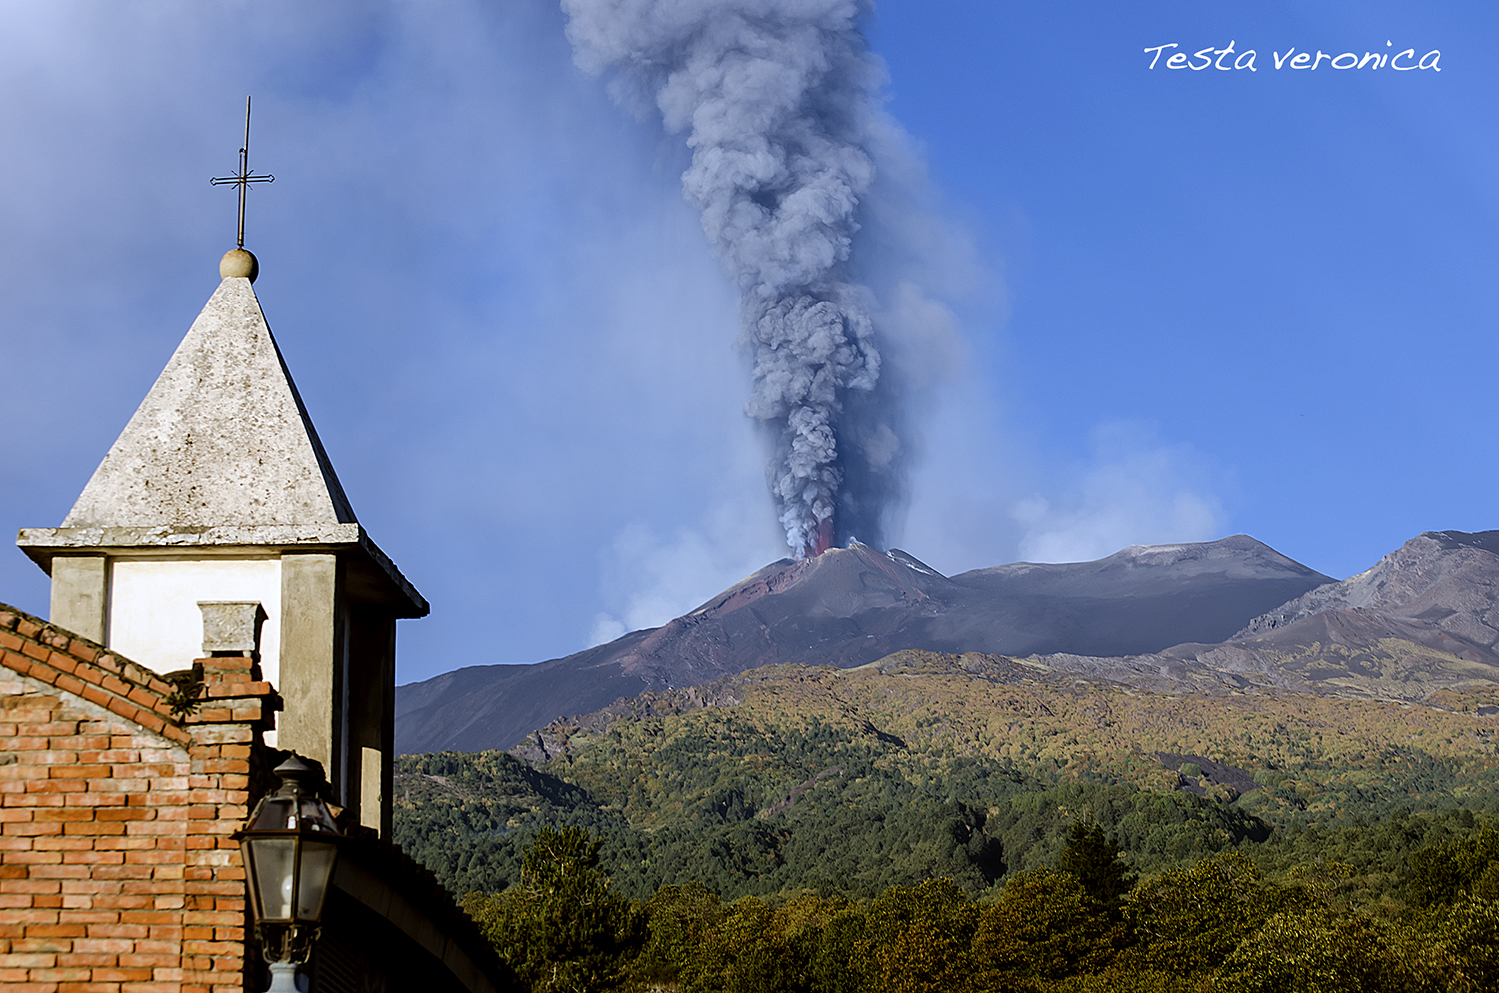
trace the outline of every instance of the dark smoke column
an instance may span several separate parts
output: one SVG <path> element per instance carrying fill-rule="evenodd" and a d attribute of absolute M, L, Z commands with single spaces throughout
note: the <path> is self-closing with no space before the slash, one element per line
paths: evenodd
<path fill-rule="evenodd" d="M 894 434 L 882 423 L 856 423 L 879 405 L 858 402 L 875 391 L 880 372 L 867 290 L 847 275 L 856 211 L 874 176 L 867 140 L 873 110 L 869 93 L 880 77 L 855 22 L 868 6 L 857 0 L 561 0 L 577 61 L 587 72 L 614 72 L 615 82 L 655 101 L 669 132 L 686 132 L 693 163 L 683 176 L 684 196 L 702 212 L 702 224 L 721 261 L 738 280 L 742 296 L 742 344 L 753 360 L 753 393 L 745 411 L 773 432 L 774 448 L 768 476 L 789 543 L 799 556 L 819 554 L 847 534 L 844 509 L 879 504 L 880 495 L 848 492 L 855 437 L 879 437 L 882 452 L 857 467 L 860 479 L 888 466 Z M 878 542 L 879 533 L 857 535 Z"/>

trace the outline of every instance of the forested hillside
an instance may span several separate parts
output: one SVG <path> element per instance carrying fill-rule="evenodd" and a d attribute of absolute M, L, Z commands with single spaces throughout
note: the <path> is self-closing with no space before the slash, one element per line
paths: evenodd
<path fill-rule="evenodd" d="M 1251 854 L 1271 872 L 1326 852 L 1353 866 L 1355 886 L 1377 896 L 1391 886 L 1391 862 L 1443 838 L 1457 812 L 1499 809 L 1493 718 L 1477 716 L 1485 697 L 1447 694 L 1433 707 L 1286 695 L 1162 695 L 1079 681 L 1067 682 L 999 657 L 904 652 L 857 670 L 780 665 L 738 674 L 707 687 L 648 695 L 582 721 L 550 728 L 543 743 L 555 755 L 537 768 L 502 752 L 402 757 L 396 782 L 397 840 L 457 891 L 498 891 L 518 879 L 522 851 L 542 825 L 580 825 L 602 840 L 601 863 L 620 893 L 643 900 L 663 886 L 701 883 L 726 898 L 807 888 L 824 895 L 860 898 L 942 876 L 975 897 L 1055 858 L 1072 823 L 1083 818 L 1104 828 L 1147 876 L 1232 849 Z"/>
<path fill-rule="evenodd" d="M 1456 818 L 1457 838 L 1422 848 L 1402 862 L 1397 899 L 1371 900 L 1349 883 L 1350 867 L 1321 859 L 1273 880 L 1239 852 L 1215 856 L 1141 880 L 1099 826 L 1075 822 L 1054 864 L 1015 874 L 977 901 L 947 878 L 890 887 L 871 900 L 850 900 L 805 890 L 727 902 L 699 884 L 663 887 L 646 902 L 624 900 L 598 864 L 598 844 L 579 828 L 543 829 L 527 850 L 518 882 L 500 894 L 471 894 L 463 902 L 514 974 L 515 988 L 541 993 L 583 990 L 694 993 L 1068 993 L 1128 991 L 1143 993 L 1478 993 L 1499 987 L 1499 831 L 1473 825 L 1471 816 Z"/>

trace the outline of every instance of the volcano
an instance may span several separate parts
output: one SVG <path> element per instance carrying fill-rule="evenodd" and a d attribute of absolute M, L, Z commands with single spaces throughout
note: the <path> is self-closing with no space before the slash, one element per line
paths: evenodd
<path fill-rule="evenodd" d="M 762 665 L 785 662 L 855 667 L 907 648 L 1020 656 L 1060 653 L 1082 656 L 1144 655 L 1185 643 L 1214 643 L 1228 639 L 1252 620 L 1333 581 L 1243 534 L 1206 543 L 1132 547 L 1095 562 L 1062 564 L 1017 563 L 948 577 L 901 550 L 882 552 L 859 544 L 796 560 L 780 559 L 660 628 L 632 632 L 611 643 L 535 665 L 474 666 L 397 688 L 396 729 L 398 752 L 506 748 L 559 716 L 590 712 L 647 690 L 696 685 Z"/>

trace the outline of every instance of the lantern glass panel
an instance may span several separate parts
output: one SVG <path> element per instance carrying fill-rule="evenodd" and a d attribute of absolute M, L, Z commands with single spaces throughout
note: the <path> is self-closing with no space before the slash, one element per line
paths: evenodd
<path fill-rule="evenodd" d="M 250 838 L 241 838 L 240 843 L 241 857 L 249 882 L 248 888 L 253 919 L 257 921 L 263 917 L 263 912 L 259 897 L 259 889 L 255 882 L 256 877 L 255 864 L 251 856 Z"/>
<path fill-rule="evenodd" d="M 296 830 L 295 798 L 272 795 L 264 799 L 248 830 L 258 831 Z"/>
<path fill-rule="evenodd" d="M 299 871 L 300 875 L 297 903 L 297 919 L 313 921 L 320 918 L 323 904 L 332 873 L 337 849 L 333 843 L 303 838 Z"/>
<path fill-rule="evenodd" d="M 341 834 L 327 806 L 315 797 L 303 796 L 300 803 L 300 829 L 320 833 Z"/>
<path fill-rule="evenodd" d="M 247 840 L 254 866 L 253 874 L 263 921 L 291 921 L 297 843 L 294 837 L 261 837 Z"/>

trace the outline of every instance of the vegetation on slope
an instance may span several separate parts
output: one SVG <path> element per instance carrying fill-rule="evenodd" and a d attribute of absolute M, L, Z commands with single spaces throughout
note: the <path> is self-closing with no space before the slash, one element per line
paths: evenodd
<path fill-rule="evenodd" d="M 1207 858 L 1136 884 L 1118 849 L 1098 827 L 1074 823 L 1056 864 L 1013 874 L 1004 886 L 975 901 L 947 878 L 888 888 L 871 900 L 854 901 L 803 891 L 727 902 L 699 884 L 663 887 L 646 902 L 630 903 L 613 894 L 598 862 L 599 844 L 579 828 L 543 829 L 527 852 L 521 882 L 498 895 L 470 894 L 464 904 L 515 971 L 520 986 L 535 993 L 570 990 L 674 990 L 683 993 L 885 993 L 889 991 L 1152 991 L 1363 993 L 1489 990 L 1499 984 L 1499 832 L 1483 827 L 1422 851 L 1410 862 L 1403 913 L 1349 898 L 1346 867 L 1326 863 L 1279 884 L 1262 878 L 1254 862 L 1237 853 Z"/>
<path fill-rule="evenodd" d="M 1338 847 L 1370 894 L 1386 890 L 1392 862 L 1442 838 L 1456 810 L 1491 810 L 1498 802 L 1492 719 L 1471 712 L 1480 700 L 1452 699 L 1469 710 L 1295 696 L 1180 696 L 1140 693 L 1105 684 L 1051 682 L 1012 660 L 905 652 L 856 671 L 782 665 L 740 674 L 712 686 L 631 701 L 608 715 L 548 729 L 555 757 L 538 769 L 504 753 L 403 756 L 396 776 L 397 840 L 457 891 L 500 891 L 520 878 L 523 848 L 543 825 L 583 826 L 600 838 L 600 861 L 622 894 L 643 900 L 663 886 L 698 882 L 727 898 L 807 888 L 829 897 L 869 898 L 892 887 L 944 876 L 972 896 L 1053 860 L 1072 821 L 1086 818 L 1111 833 L 1145 874 L 1186 866 L 1207 855 L 1241 849 L 1278 873 L 1316 846 Z M 1373 830 L 1384 855 L 1360 854 Z"/>

